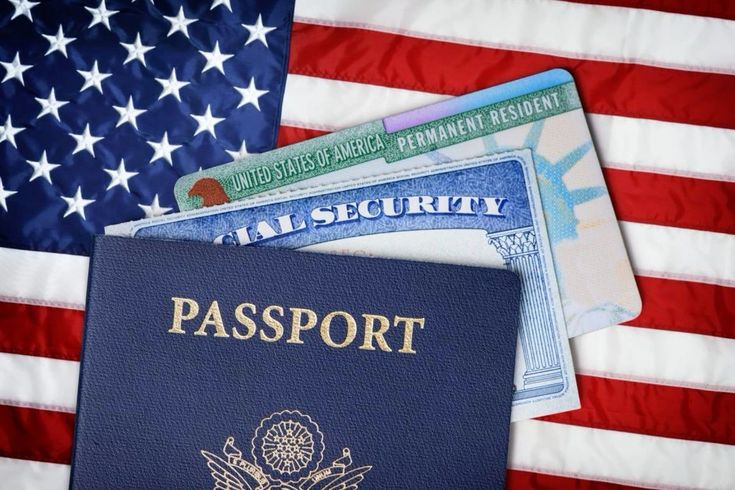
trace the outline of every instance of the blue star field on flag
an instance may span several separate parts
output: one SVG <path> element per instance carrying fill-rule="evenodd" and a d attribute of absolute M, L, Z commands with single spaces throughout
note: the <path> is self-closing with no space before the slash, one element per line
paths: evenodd
<path fill-rule="evenodd" d="M 275 147 L 285 80 L 294 1 L 220 0 L 205 1 L 147 0 L 36 1 L 22 0 L 0 0 L 0 246 L 64 253 L 88 254 L 91 234 L 102 232 L 105 225 L 164 214 L 176 210 L 172 187 L 180 176 Z"/>

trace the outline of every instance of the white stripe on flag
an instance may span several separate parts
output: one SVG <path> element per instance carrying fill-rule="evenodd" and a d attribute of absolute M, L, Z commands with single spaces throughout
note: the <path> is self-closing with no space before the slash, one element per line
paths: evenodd
<path fill-rule="evenodd" d="M 16 354 L 0 353 L 0 372 L 2 376 L 0 380 L 0 404 L 31 407 L 74 413 L 76 407 L 79 372 L 79 362 Z"/>
<path fill-rule="evenodd" d="M 635 274 L 650 276 L 675 278 L 726 285 L 735 287 L 735 235 L 705 231 L 620 221 L 621 229 Z"/>
<path fill-rule="evenodd" d="M 602 165 L 608 167 L 664 173 L 705 179 L 735 181 L 735 130 L 661 121 L 615 116 L 608 116 L 588 113 L 587 116 Z"/>
<path fill-rule="evenodd" d="M 88 262 L 88 257 L 63 254 L 0 248 L 0 301 L 8 301 L 78 309 L 82 309 L 85 302 Z"/>
<path fill-rule="evenodd" d="M 406 0 L 399 2 L 388 0 L 297 0 L 294 20 L 312 23 L 356 27 L 408 35 L 416 37 L 522 51 L 530 51 L 578 58 L 599 59 L 735 74 L 735 58 L 732 51 L 732 41 L 735 37 L 735 22 L 720 19 L 674 14 L 641 9 L 614 8 L 541 0 L 456 0 L 449 2 L 442 0 Z"/>
<path fill-rule="evenodd" d="M 66 465 L 0 457 L 0 485 L 4 488 L 16 490 L 65 490 L 69 487 L 70 470 L 70 466 Z"/>
<path fill-rule="evenodd" d="M 716 179 L 735 180 L 735 130 L 606 115 L 587 114 L 598 154 L 604 165 L 622 168 L 634 168 L 648 171 Z M 334 131 L 433 103 L 449 97 L 443 95 L 290 74 L 287 80 L 282 113 L 282 125 Z"/>
<path fill-rule="evenodd" d="M 450 98 L 450 96 L 417 91 L 298 75 L 288 74 L 282 108 L 281 125 L 291 125 L 330 131 L 342 129 L 378 119 Z"/>
<path fill-rule="evenodd" d="M 528 420 L 511 424 L 511 445 L 509 451 L 509 468 L 542 473 L 547 473 L 582 479 L 607 481 L 638 486 L 648 486 L 670 488 L 729 488 L 735 480 L 735 446 L 701 442 L 574 426 L 534 420 Z"/>
<path fill-rule="evenodd" d="M 614 326 L 570 339 L 576 373 L 596 376 L 676 386 L 683 386 L 720 391 L 735 392 L 735 339 L 671 331 L 625 326 Z"/>

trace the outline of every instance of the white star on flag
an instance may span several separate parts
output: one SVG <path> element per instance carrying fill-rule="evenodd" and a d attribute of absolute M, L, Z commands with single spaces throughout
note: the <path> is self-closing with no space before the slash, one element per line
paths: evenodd
<path fill-rule="evenodd" d="M 245 141 L 242 141 L 241 145 L 239 150 L 229 150 L 225 149 L 226 152 L 232 157 L 233 161 L 245 158 L 250 155 L 248 152 Z"/>
<path fill-rule="evenodd" d="M 33 20 L 31 10 L 33 8 L 41 2 L 33 2 L 26 0 L 9 0 L 13 6 L 15 10 L 13 16 L 12 14 L 11 20 L 17 17 L 22 15 L 27 17 L 32 23 Z"/>
<path fill-rule="evenodd" d="M 138 174 L 138 172 L 128 172 L 125 167 L 125 163 L 122 158 L 117 169 L 110 169 L 102 168 L 111 178 L 111 181 L 106 189 L 107 190 L 119 185 L 129 192 L 130 192 L 128 181 L 130 179 Z"/>
<path fill-rule="evenodd" d="M 24 85 L 23 73 L 32 67 L 34 65 L 24 65 L 20 62 L 19 55 L 17 52 L 12 62 L 0 62 L 0 63 L 6 71 L 5 77 L 3 79 L 1 83 L 14 78 L 20 81 L 21 85 Z"/>
<path fill-rule="evenodd" d="M 163 16 L 171 25 L 170 29 L 167 35 L 167 38 L 177 32 L 182 32 L 189 39 L 188 25 L 197 21 L 197 18 L 188 18 L 185 16 L 183 6 L 179 10 L 176 16 Z"/>
<path fill-rule="evenodd" d="M 120 43 L 128 52 L 128 57 L 124 60 L 123 65 L 134 60 L 138 60 L 146 67 L 145 56 L 144 58 L 145 53 L 153 49 L 156 46 L 146 46 L 141 43 L 140 33 L 138 33 L 134 42 L 129 44 L 127 43 Z"/>
<path fill-rule="evenodd" d="M 75 134 L 71 133 L 70 136 L 75 139 L 76 143 L 76 147 L 72 153 L 72 155 L 77 153 L 81 151 L 86 151 L 90 153 L 94 158 L 95 155 L 93 145 L 99 141 L 103 139 L 103 137 L 98 137 L 91 135 L 90 130 L 90 126 L 88 122 L 81 134 Z"/>
<path fill-rule="evenodd" d="M 77 38 L 65 37 L 62 26 L 60 25 L 56 34 L 52 35 L 41 34 L 49 43 L 49 47 L 44 56 L 48 56 L 50 54 L 56 51 L 61 52 L 64 56 L 68 58 L 68 53 L 65 47 L 76 39 Z"/>
<path fill-rule="evenodd" d="M 85 207 L 95 202 L 95 199 L 85 199 L 82 197 L 81 188 L 79 185 L 73 197 L 60 196 L 65 201 L 67 205 L 67 209 L 63 217 L 66 217 L 73 213 L 77 213 L 81 218 L 86 220 L 85 211 Z"/>
<path fill-rule="evenodd" d="M 114 15 L 118 13 L 118 11 L 108 10 L 106 6 L 105 0 L 101 0 L 99 5 L 97 8 L 85 7 L 85 9 L 89 11 L 92 16 L 92 20 L 88 26 L 89 29 L 99 23 L 104 25 L 108 30 L 111 30 L 110 23 L 110 18 Z"/>
<path fill-rule="evenodd" d="M 165 159 L 169 164 L 173 166 L 172 157 L 172 152 L 181 147 L 183 145 L 176 145 L 170 144 L 168 139 L 167 132 L 164 132 L 162 139 L 158 142 L 150 141 L 146 142 L 154 149 L 154 154 L 151 158 L 149 164 L 161 158 Z"/>
<path fill-rule="evenodd" d="M 7 212 L 8 208 L 7 207 L 7 198 L 17 193 L 17 191 L 6 190 L 3 184 L 1 176 L 0 179 L 0 206 Z"/>
<path fill-rule="evenodd" d="M 156 194 L 153 199 L 150 205 L 146 205 L 138 204 L 138 205 L 144 212 L 146 218 L 152 218 L 157 217 L 163 215 L 172 210 L 172 208 L 161 207 L 159 201 L 158 194 Z"/>
<path fill-rule="evenodd" d="M 143 109 L 138 109 L 134 108 L 133 99 L 130 95 L 126 106 L 112 106 L 118 112 L 119 118 L 116 127 L 117 127 L 125 123 L 130 123 L 137 131 L 137 117 L 146 111 Z"/>
<path fill-rule="evenodd" d="M 19 133 L 26 128 L 20 127 L 14 127 L 12 124 L 12 120 L 9 114 L 4 124 L 0 129 L 0 143 L 7 140 L 12 145 L 17 148 L 17 145 L 15 139 L 15 135 Z"/>
<path fill-rule="evenodd" d="M 175 68 L 173 68 L 170 77 L 167 79 L 162 79 L 156 78 L 155 80 L 161 84 L 163 88 L 161 93 L 158 98 L 159 100 L 168 95 L 173 95 L 180 103 L 181 101 L 179 90 L 191 82 L 185 81 L 179 81 L 176 76 L 176 72 Z"/>
<path fill-rule="evenodd" d="M 207 60 L 206 64 L 201 73 L 203 73 L 212 68 L 217 68 L 223 75 L 224 73 L 223 63 L 234 56 L 233 54 L 225 54 L 221 53 L 219 48 L 218 41 L 216 41 L 214 48 L 211 52 L 199 51 Z"/>
<path fill-rule="evenodd" d="M 260 90 L 256 87 L 254 82 L 254 78 L 251 78 L 249 86 L 247 88 L 233 87 L 241 94 L 241 100 L 237 107 L 239 108 L 248 104 L 252 104 L 260 112 L 259 98 L 268 93 L 268 90 Z"/>
<path fill-rule="evenodd" d="M 206 109 L 204 114 L 200 115 L 191 114 L 191 116 L 197 121 L 198 127 L 194 134 L 195 135 L 199 134 L 200 132 L 207 131 L 214 137 L 216 137 L 215 130 L 215 125 L 219 123 L 225 119 L 225 118 L 214 117 L 211 112 L 211 107 L 209 104 Z"/>
<path fill-rule="evenodd" d="M 232 8 L 230 2 L 230 0 L 214 0 L 211 5 L 210 10 L 212 10 L 218 6 L 221 5 L 225 6 L 228 9 L 232 12 Z"/>
<path fill-rule="evenodd" d="M 48 163 L 46 152 L 45 149 L 38 161 L 26 161 L 33 169 L 33 174 L 29 179 L 29 183 L 39 177 L 41 177 L 47 180 L 49 184 L 53 184 L 50 174 L 54 169 L 60 166 L 59 164 Z"/>
<path fill-rule="evenodd" d="M 45 98 L 35 98 L 36 101 L 41 105 L 42 109 L 40 113 L 38 114 L 37 119 L 39 119 L 48 114 L 52 115 L 60 122 L 61 122 L 58 110 L 64 105 L 68 104 L 68 101 L 57 100 L 55 94 L 55 89 L 52 87 L 48 97 L 44 99 Z"/>
<path fill-rule="evenodd" d="M 243 27 L 249 31 L 249 37 L 245 44 L 246 46 L 252 42 L 259 41 L 268 47 L 266 35 L 277 29 L 273 27 L 264 26 L 262 22 L 262 15 L 259 14 L 255 24 L 251 25 L 246 24 L 242 24 Z"/>
<path fill-rule="evenodd" d="M 101 82 L 105 79 L 111 76 L 111 73 L 103 73 L 99 71 L 98 67 L 98 63 L 99 62 L 95 61 L 91 70 L 90 71 L 78 70 L 77 71 L 85 80 L 85 82 L 79 91 L 80 93 L 87 89 L 87 88 L 94 87 L 102 94 L 103 92 Z"/>

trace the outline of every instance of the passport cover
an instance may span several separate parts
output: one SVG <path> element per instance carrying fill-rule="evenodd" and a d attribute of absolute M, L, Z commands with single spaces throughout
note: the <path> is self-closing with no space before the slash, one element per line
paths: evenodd
<path fill-rule="evenodd" d="M 520 291 L 518 276 L 506 270 L 243 247 L 97 236 L 91 261 L 71 488 L 383 489 L 388 488 L 502 488 L 505 475 Z"/>

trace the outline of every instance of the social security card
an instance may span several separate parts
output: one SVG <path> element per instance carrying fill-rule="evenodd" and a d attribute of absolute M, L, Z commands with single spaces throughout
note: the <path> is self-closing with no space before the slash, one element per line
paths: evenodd
<path fill-rule="evenodd" d="M 229 245 L 259 245 L 322 252 L 364 255 L 491 267 L 504 267 L 518 273 L 521 278 L 521 317 L 517 347 L 512 419 L 519 420 L 579 408 L 579 402 L 560 296 L 533 163 L 531 150 L 521 151 L 460 161 L 440 166 L 430 165 L 387 175 L 322 185 L 295 191 L 108 227 L 105 233 L 125 236 L 203 241 Z M 435 288 L 453 288 L 450 276 L 435 284 Z M 245 270 L 232 272 L 247 274 Z"/>
<path fill-rule="evenodd" d="M 569 335 L 573 337 L 631 319 L 640 313 L 640 297 L 573 79 L 567 71 L 552 70 L 334 133 L 181 178 L 176 185 L 175 192 L 181 211 L 248 198 L 255 195 L 373 176 L 432 164 L 443 165 L 453 161 L 514 149 L 529 148 L 533 151 L 541 196 Z"/>

